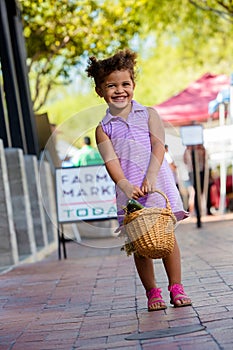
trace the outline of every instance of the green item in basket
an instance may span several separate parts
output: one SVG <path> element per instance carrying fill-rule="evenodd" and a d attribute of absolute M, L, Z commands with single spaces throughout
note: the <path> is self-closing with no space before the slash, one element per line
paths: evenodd
<path fill-rule="evenodd" d="M 127 213 L 131 213 L 144 208 L 144 206 L 138 202 L 139 201 L 133 199 L 129 199 L 126 204 Z"/>

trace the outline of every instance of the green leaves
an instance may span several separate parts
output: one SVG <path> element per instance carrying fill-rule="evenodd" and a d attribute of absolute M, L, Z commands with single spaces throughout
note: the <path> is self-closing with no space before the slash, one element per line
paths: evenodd
<path fill-rule="evenodd" d="M 207 61 L 214 63 L 225 62 L 225 67 L 230 65 L 232 46 L 233 24 L 228 20 L 232 18 L 232 1 L 222 0 L 176 0 L 172 1 L 164 0 L 157 1 L 139 0 L 81 0 L 19 0 L 21 4 L 24 29 L 24 34 L 26 41 L 31 87 L 35 111 L 40 109 L 44 104 L 52 88 L 60 84 L 67 84 L 75 74 L 80 74 L 85 71 L 84 65 L 88 57 L 92 55 L 103 58 L 121 48 L 128 47 L 138 50 L 142 58 L 148 56 L 167 61 L 170 54 L 174 55 L 181 66 L 205 66 Z"/>

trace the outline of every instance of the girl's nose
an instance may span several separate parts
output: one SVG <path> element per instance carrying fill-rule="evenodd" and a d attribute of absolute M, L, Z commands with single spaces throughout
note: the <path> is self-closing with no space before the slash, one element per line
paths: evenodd
<path fill-rule="evenodd" d="M 119 94 L 123 92 L 124 91 L 122 86 L 121 85 L 117 85 L 116 88 L 116 90 L 115 90 L 117 94 Z"/>
<path fill-rule="evenodd" d="M 122 86 L 117 86 L 116 89 L 116 93 L 122 93 L 123 91 L 123 90 Z"/>

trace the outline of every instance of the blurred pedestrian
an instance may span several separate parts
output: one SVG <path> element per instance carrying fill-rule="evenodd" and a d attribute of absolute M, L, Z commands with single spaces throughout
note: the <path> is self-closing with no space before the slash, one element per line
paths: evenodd
<path fill-rule="evenodd" d="M 178 189 L 179 189 L 178 179 L 177 168 L 177 167 L 173 158 L 171 154 L 170 153 L 169 148 L 167 144 L 165 144 L 165 155 L 164 155 L 166 160 L 167 160 L 168 163 L 172 172 L 174 179 L 175 182 Z"/>
<path fill-rule="evenodd" d="M 50 128 L 52 135 L 52 139 L 56 149 L 57 154 L 61 162 L 61 166 L 65 168 L 66 167 L 71 167 L 73 166 L 72 159 L 79 151 L 79 149 L 75 147 L 65 140 L 64 137 L 62 139 L 63 133 L 58 126 L 54 123 L 50 123 Z"/>
<path fill-rule="evenodd" d="M 206 174 L 206 160 L 207 162 L 206 155 L 207 157 L 206 151 L 203 145 L 199 145 L 187 146 L 184 153 L 183 158 L 185 164 L 186 164 L 190 181 L 193 188 L 194 196 L 190 196 L 190 212 L 194 206 L 198 219 L 202 211 L 206 209 L 205 198 L 205 194 L 207 197 L 207 191 L 205 191 L 205 179 L 206 175 L 209 176 L 209 174 Z M 194 171 L 194 164 L 195 166 L 195 174 Z M 192 200 L 193 203 L 191 203 L 191 198 Z"/>
<path fill-rule="evenodd" d="M 81 166 L 94 165 L 103 164 L 103 160 L 98 150 L 91 145 L 91 140 L 89 136 L 85 136 L 83 139 L 83 145 L 79 152 L 77 152 L 75 156 L 72 158 L 72 162 L 74 166 Z"/>
<path fill-rule="evenodd" d="M 193 186 L 194 184 L 193 161 L 192 160 L 192 151 L 194 150 L 196 154 L 197 160 L 197 171 L 199 172 L 200 180 L 201 193 L 203 193 L 204 189 L 205 172 L 206 160 L 206 151 L 203 145 L 196 145 L 194 146 L 187 146 L 184 153 L 183 159 L 185 164 L 186 164 L 189 175 L 190 180 Z"/>

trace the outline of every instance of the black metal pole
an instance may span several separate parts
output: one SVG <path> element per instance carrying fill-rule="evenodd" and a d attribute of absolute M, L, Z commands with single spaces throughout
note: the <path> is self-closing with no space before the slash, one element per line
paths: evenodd
<path fill-rule="evenodd" d="M 58 258 L 60 261 L 62 256 L 61 251 L 61 244 L 63 248 L 63 255 L 64 259 L 67 259 L 66 245 L 66 241 L 64 236 L 64 232 L 63 225 L 58 223 L 57 221 L 57 226 L 58 242 Z"/>
<path fill-rule="evenodd" d="M 23 149 L 25 154 L 27 152 L 27 146 L 24 131 L 22 114 L 20 104 L 20 99 L 15 68 L 10 36 L 8 18 L 7 10 L 5 1 L 1 0 L 0 3 L 0 54 L 2 70 L 3 80 L 3 84 L 8 114 L 9 127 L 11 138 L 12 146 L 14 147 Z"/>
<path fill-rule="evenodd" d="M 64 234 L 64 229 L 62 224 L 61 226 L 62 230 L 61 235 L 61 239 L 63 247 L 63 253 L 64 259 L 67 259 L 66 246 L 66 240 Z"/>
<path fill-rule="evenodd" d="M 8 132 L 7 131 L 7 118 L 6 118 L 3 104 L 2 89 L 1 84 L 0 86 L 0 139 L 2 139 L 4 147 L 10 147 L 11 145 L 10 136 Z"/>
<path fill-rule="evenodd" d="M 197 221 L 197 226 L 199 229 L 202 225 L 201 220 L 200 198 L 200 179 L 199 168 L 194 147 L 192 147 L 192 157 L 193 175 L 193 184 L 195 193 L 194 198 L 194 204 L 196 213 Z"/>
<path fill-rule="evenodd" d="M 26 56 L 25 41 L 23 35 L 23 29 L 20 10 L 16 0 L 7 0 L 7 4 L 8 18 L 11 37 L 11 41 L 15 65 L 16 75 L 19 89 L 20 103 L 22 113 L 24 130 L 27 146 L 27 150 L 29 154 L 34 154 L 39 156 L 39 145 L 37 133 L 36 128 L 36 123 L 32 105 L 31 97 L 28 78 L 28 74 L 26 62 Z"/>

